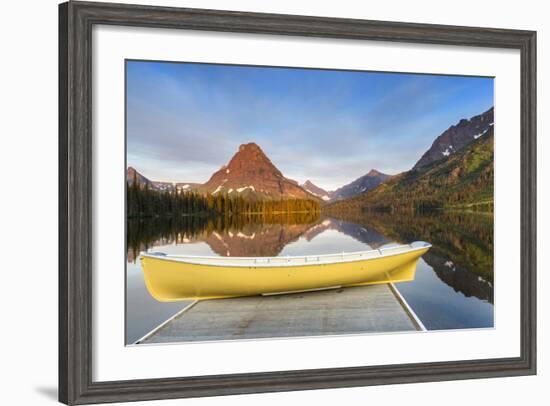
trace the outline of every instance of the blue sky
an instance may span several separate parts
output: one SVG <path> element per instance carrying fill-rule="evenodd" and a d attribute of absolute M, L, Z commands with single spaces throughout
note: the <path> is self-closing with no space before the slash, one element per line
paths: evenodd
<path fill-rule="evenodd" d="M 127 61 L 127 163 L 152 180 L 204 182 L 233 156 L 241 143 L 256 142 L 285 176 L 303 183 L 308 179 L 327 190 L 333 190 L 363 175 L 373 168 L 389 174 L 394 174 L 410 169 L 440 133 L 461 119 L 479 114 L 493 106 L 493 79 L 472 77 L 260 67 L 138 61 Z"/>

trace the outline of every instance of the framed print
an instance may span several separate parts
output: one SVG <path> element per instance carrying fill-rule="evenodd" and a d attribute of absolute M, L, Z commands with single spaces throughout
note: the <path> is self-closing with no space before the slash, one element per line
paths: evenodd
<path fill-rule="evenodd" d="M 536 374 L 536 223 L 535 32 L 526 31 L 98 3 L 70 2 L 60 5 L 59 102 L 60 211 L 59 323 L 59 401 L 73 404 L 207 396 Z"/>

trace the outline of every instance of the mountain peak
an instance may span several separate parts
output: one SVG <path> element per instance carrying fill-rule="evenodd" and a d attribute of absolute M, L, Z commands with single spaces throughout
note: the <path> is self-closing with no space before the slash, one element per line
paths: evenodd
<path fill-rule="evenodd" d="M 226 166 L 230 168 L 233 163 L 234 165 L 234 161 L 245 160 L 243 161 L 250 160 L 258 162 L 261 161 L 266 164 L 274 167 L 274 166 L 259 145 L 253 142 L 248 143 L 240 145 L 238 151 L 234 155 Z"/>
<path fill-rule="evenodd" d="M 330 200 L 332 193 L 332 192 L 327 191 L 311 182 L 312 181 L 308 180 L 303 184 L 302 183 L 301 187 L 313 195 L 325 201 L 326 201 Z"/>
<path fill-rule="evenodd" d="M 415 165 L 413 169 L 420 168 L 431 164 L 434 162 L 445 159 L 469 145 L 477 139 L 487 133 L 493 124 L 494 116 L 494 108 L 492 107 L 481 114 L 472 117 L 468 119 L 463 118 L 456 124 L 451 126 L 435 139 L 430 147 Z"/>
<path fill-rule="evenodd" d="M 203 185 L 203 190 L 209 193 L 243 194 L 254 195 L 258 198 L 278 199 L 297 198 L 295 199 L 313 198 L 315 197 L 300 187 L 297 182 L 284 177 L 280 170 L 275 166 L 259 146 L 253 142 L 239 145 L 238 150 L 226 165 L 212 175 L 210 179 Z"/>
<path fill-rule="evenodd" d="M 389 179 L 391 176 L 380 172 L 375 169 L 371 169 L 366 175 L 364 175 L 350 183 L 345 185 L 334 191 L 331 197 L 334 200 L 341 200 L 360 194 L 365 193 L 375 188 Z"/>
<path fill-rule="evenodd" d="M 263 153 L 263 152 L 259 146 L 255 143 L 253 142 L 249 142 L 251 143 L 241 144 L 239 147 L 239 152 L 246 151 L 258 151 Z"/>
<path fill-rule="evenodd" d="M 131 166 L 129 166 L 128 168 L 127 166 L 126 179 L 128 184 L 133 185 L 135 181 L 139 186 L 151 185 L 152 182 Z"/>
<path fill-rule="evenodd" d="M 371 169 L 367 174 L 366 176 L 378 176 L 383 175 L 382 173 L 375 169 Z"/>
<path fill-rule="evenodd" d="M 253 142 L 240 145 L 238 151 L 233 156 L 227 165 L 222 166 L 220 170 L 226 174 L 241 172 L 246 172 L 250 174 L 252 172 L 271 173 L 279 177 L 283 175 L 275 166 L 259 146 Z"/>
<path fill-rule="evenodd" d="M 241 144 L 237 152 L 233 157 L 227 166 L 230 166 L 232 161 L 236 158 L 251 159 L 260 160 L 271 163 L 271 162 L 259 145 L 253 142 L 249 142 L 251 143 Z"/>

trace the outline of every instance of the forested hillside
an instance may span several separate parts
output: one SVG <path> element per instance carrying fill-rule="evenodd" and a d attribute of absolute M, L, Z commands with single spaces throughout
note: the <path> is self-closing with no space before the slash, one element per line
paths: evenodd
<path fill-rule="evenodd" d="M 491 126 L 485 134 L 474 141 L 471 145 L 441 161 L 434 162 L 429 165 L 402 173 L 393 177 L 373 190 L 355 197 L 328 205 L 322 210 L 328 214 L 336 215 L 347 212 L 371 210 L 391 211 L 396 210 L 425 210 L 437 208 L 456 208 L 487 211 L 493 211 L 493 181 L 494 177 L 493 160 L 494 148 L 493 150 L 494 131 Z"/>

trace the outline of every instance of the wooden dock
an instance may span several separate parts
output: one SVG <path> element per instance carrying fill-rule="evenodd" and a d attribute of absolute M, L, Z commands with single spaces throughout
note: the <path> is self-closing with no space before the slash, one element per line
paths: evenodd
<path fill-rule="evenodd" d="M 311 336 L 387 332 L 420 331 L 426 329 L 392 284 L 382 284 L 359 287 L 343 288 L 313 292 L 266 296 L 258 296 L 193 302 L 173 317 L 136 342 L 136 344 L 151 344 L 202 341 Z"/>

